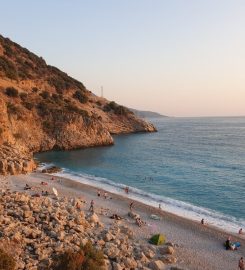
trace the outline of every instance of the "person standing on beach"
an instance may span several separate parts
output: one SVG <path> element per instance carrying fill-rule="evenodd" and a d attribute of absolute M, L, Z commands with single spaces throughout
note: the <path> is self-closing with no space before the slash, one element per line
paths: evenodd
<path fill-rule="evenodd" d="M 245 263 L 243 259 L 243 257 L 241 257 L 238 264 L 238 269 L 241 270 L 245 270 Z"/>
<path fill-rule="evenodd" d="M 129 207 L 130 209 L 131 212 L 133 207 L 134 202 L 131 202 Z"/>
<path fill-rule="evenodd" d="M 91 200 L 89 211 L 93 213 L 94 211 L 94 202 L 95 201 Z"/>

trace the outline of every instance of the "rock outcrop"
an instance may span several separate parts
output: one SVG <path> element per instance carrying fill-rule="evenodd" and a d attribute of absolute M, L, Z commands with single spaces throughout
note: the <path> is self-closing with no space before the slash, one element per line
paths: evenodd
<path fill-rule="evenodd" d="M 30 154 L 25 152 L 21 152 L 21 150 L 12 146 L 5 145 L 1 145 L 0 148 L 0 174 L 4 175 L 9 174 L 24 174 L 28 172 L 33 171 L 36 167 L 36 165 L 32 158 Z"/>
<path fill-rule="evenodd" d="M 43 58 L 37 56 L 26 49 L 6 38 L 0 36 L 0 146 L 7 145 L 8 149 L 13 148 L 13 155 L 10 157 L 0 153 L 0 174 L 4 174 L 9 173 L 14 174 L 30 171 L 34 168 L 32 158 L 33 153 L 55 149 L 62 149 L 66 150 L 80 148 L 113 144 L 112 134 L 139 132 L 149 132 L 156 131 L 155 127 L 151 124 L 137 117 L 128 109 L 115 103 L 94 95 L 91 91 L 87 90 L 82 83 L 72 78 L 65 73 L 54 67 L 47 65 Z"/>

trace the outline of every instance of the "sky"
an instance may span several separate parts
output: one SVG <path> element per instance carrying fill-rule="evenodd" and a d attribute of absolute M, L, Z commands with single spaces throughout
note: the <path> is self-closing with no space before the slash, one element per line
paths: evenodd
<path fill-rule="evenodd" d="M 104 97 L 131 108 L 155 111 L 170 116 L 189 117 L 212 116 L 245 116 L 245 0 L 207 0 L 203 1 L 191 0 L 62 0 L 44 0 L 40 1 L 26 0 L 0 0 L 1 15 L 0 20 L 0 34 L 16 42 L 45 59 L 48 64 L 56 66 L 73 77 L 83 82 L 86 87 L 97 95 L 101 95 L 101 86 L 103 86 Z"/>

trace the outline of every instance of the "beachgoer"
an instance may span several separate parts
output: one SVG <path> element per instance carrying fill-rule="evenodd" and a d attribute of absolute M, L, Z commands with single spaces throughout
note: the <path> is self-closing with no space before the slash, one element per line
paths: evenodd
<path fill-rule="evenodd" d="M 78 202 L 76 202 L 76 209 L 80 209 L 79 210 L 81 209 L 81 204 Z"/>
<path fill-rule="evenodd" d="M 130 209 L 131 212 L 133 207 L 134 202 L 131 202 L 129 207 Z"/>
<path fill-rule="evenodd" d="M 94 202 L 95 201 L 91 200 L 89 211 L 92 212 L 94 212 Z"/>
<path fill-rule="evenodd" d="M 113 214 L 110 218 L 112 219 L 121 220 L 122 218 L 116 214 Z"/>
<path fill-rule="evenodd" d="M 142 223 L 140 218 L 136 218 L 136 223 L 140 228 L 142 225 Z"/>
<path fill-rule="evenodd" d="M 100 197 L 101 195 L 101 193 L 99 189 L 97 192 L 97 196 Z"/>
<path fill-rule="evenodd" d="M 240 228 L 238 233 L 241 234 L 243 234 L 243 230 L 244 229 Z"/>
<path fill-rule="evenodd" d="M 225 243 L 226 250 L 229 250 L 231 247 L 231 241 L 230 243 L 231 239 L 229 236 Z"/>
<path fill-rule="evenodd" d="M 108 195 L 108 193 L 106 192 L 104 192 L 104 198 L 107 199 Z"/>
<path fill-rule="evenodd" d="M 31 188 L 27 183 L 24 188 L 24 190 L 30 190 Z"/>
<path fill-rule="evenodd" d="M 162 207 L 161 209 L 161 204 L 159 204 L 159 208 L 161 211 Z"/>
<path fill-rule="evenodd" d="M 204 225 L 204 219 L 201 219 L 201 224 Z"/>
<path fill-rule="evenodd" d="M 241 270 L 245 270 L 245 263 L 243 259 L 243 257 L 241 257 L 238 264 L 238 269 Z"/>
<path fill-rule="evenodd" d="M 48 183 L 47 182 L 43 182 L 42 180 L 41 185 L 48 185 Z"/>
<path fill-rule="evenodd" d="M 49 195 L 48 191 L 42 191 L 42 196 L 48 196 Z"/>

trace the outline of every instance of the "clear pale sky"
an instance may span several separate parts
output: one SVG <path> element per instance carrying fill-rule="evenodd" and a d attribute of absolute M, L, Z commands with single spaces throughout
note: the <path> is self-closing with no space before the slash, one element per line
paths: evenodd
<path fill-rule="evenodd" d="M 103 85 L 105 97 L 119 103 L 133 108 L 156 111 L 171 116 L 234 116 L 245 115 L 245 0 L 207 0 L 203 1 L 193 0 L 64 0 L 9 0 L 0 2 L 1 15 L 0 20 L 0 33 L 27 48 L 45 59 L 47 63 L 58 67 L 77 79 L 83 82 L 87 88 L 96 94 L 100 96 L 100 86 Z"/>

